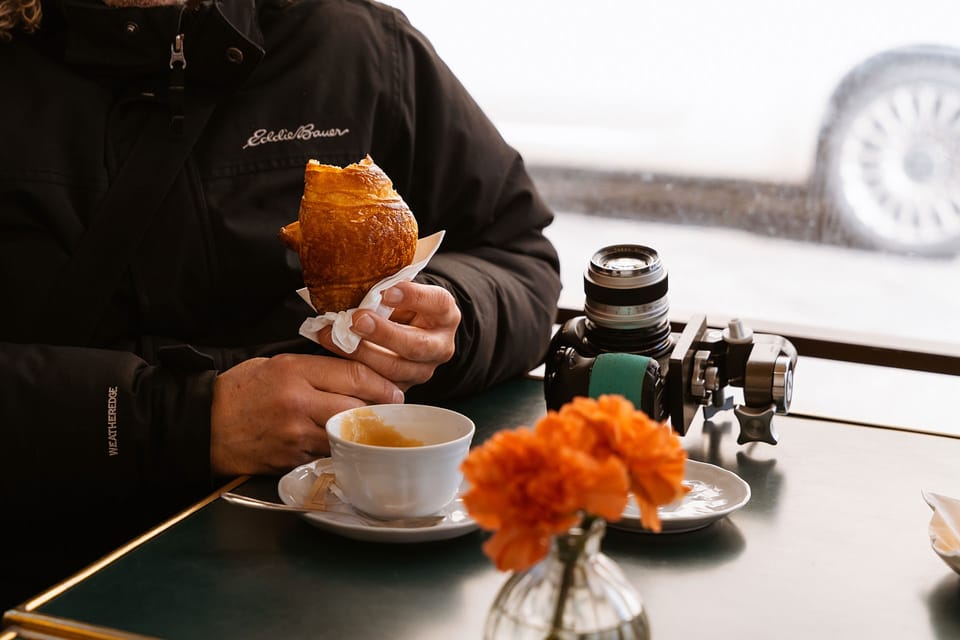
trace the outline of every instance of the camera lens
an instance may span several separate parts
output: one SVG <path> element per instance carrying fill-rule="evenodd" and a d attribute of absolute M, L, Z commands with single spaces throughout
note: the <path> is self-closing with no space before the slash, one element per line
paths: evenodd
<path fill-rule="evenodd" d="M 584 272 L 585 313 L 567 320 L 553 337 L 545 361 L 544 389 L 548 408 L 556 409 L 574 397 L 608 392 L 622 393 L 654 419 L 665 419 L 668 413 L 663 403 L 665 375 L 673 347 L 671 328 L 667 316 L 667 274 L 656 251 L 642 245 L 623 244 L 605 247 L 594 253 Z"/>
<path fill-rule="evenodd" d="M 666 271 L 657 252 L 651 248 L 640 245 L 624 244 L 605 247 L 594 254 L 584 274 L 585 310 L 587 318 L 597 325 L 611 329 L 628 330 L 665 326 L 669 306 L 667 298 L 668 282 Z"/>

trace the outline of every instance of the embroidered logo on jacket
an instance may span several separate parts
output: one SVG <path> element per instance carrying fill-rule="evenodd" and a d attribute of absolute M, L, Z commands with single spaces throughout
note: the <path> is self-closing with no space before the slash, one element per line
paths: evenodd
<path fill-rule="evenodd" d="M 258 146 L 264 144 L 321 138 L 341 137 L 348 134 L 350 130 L 346 128 L 317 129 L 314 123 L 306 123 L 293 130 L 282 128 L 276 131 L 264 129 L 257 129 L 248 139 L 242 149 Z"/>

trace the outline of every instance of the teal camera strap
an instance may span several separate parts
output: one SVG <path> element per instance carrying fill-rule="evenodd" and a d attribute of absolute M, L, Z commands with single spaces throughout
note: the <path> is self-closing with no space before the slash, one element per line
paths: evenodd
<path fill-rule="evenodd" d="M 619 394 L 630 400 L 637 409 L 641 408 L 641 394 L 646 371 L 651 360 L 649 357 L 635 354 L 623 353 L 605 353 L 597 356 L 591 371 L 588 394 L 592 399 L 604 394 Z"/>

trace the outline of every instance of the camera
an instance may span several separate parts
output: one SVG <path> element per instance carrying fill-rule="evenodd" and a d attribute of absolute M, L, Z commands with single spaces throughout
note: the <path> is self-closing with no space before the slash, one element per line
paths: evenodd
<path fill-rule="evenodd" d="M 555 410 L 578 395 L 593 397 L 613 393 L 623 395 L 652 418 L 661 421 L 668 419 L 675 432 L 683 436 L 702 407 L 707 417 L 732 405 L 740 426 L 739 444 L 758 441 L 776 444 L 778 440 L 772 421 L 773 415 L 789 412 L 798 353 L 792 343 L 778 335 L 755 333 L 739 319 L 732 319 L 723 330 L 708 327 L 705 314 L 693 315 L 679 333 L 672 330 L 668 315 L 668 275 L 658 253 L 650 247 L 633 244 L 620 244 L 602 248 L 593 255 L 584 273 L 585 314 L 567 320 L 552 338 L 545 362 L 544 391 L 547 408 Z M 743 402 L 733 406 L 731 388 L 742 388 Z"/>

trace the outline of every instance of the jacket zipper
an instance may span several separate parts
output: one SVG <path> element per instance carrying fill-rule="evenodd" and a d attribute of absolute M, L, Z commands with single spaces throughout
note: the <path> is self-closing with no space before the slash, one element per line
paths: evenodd
<path fill-rule="evenodd" d="M 171 130 L 177 134 L 182 134 L 184 123 L 185 70 L 187 63 L 184 51 L 184 43 L 185 35 L 181 31 L 183 12 L 186 6 L 181 8 L 178 20 L 177 33 L 171 45 L 171 52 L 169 64 L 170 69 L 169 90 L 169 98 L 171 110 Z"/>

